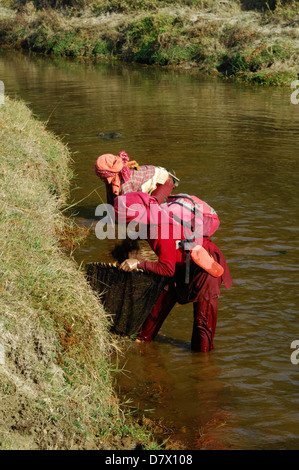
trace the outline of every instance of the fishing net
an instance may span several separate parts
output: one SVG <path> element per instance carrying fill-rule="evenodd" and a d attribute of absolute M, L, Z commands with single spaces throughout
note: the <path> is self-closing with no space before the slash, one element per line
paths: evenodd
<path fill-rule="evenodd" d="M 87 278 L 92 287 L 100 296 L 101 301 L 106 311 L 111 318 L 112 322 L 112 331 L 117 334 L 128 336 L 138 333 L 141 326 L 147 317 L 156 302 L 161 291 L 165 283 L 164 277 L 153 274 L 147 273 L 141 270 L 126 272 L 118 269 L 116 263 L 98 263 L 91 263 L 87 265 Z"/>

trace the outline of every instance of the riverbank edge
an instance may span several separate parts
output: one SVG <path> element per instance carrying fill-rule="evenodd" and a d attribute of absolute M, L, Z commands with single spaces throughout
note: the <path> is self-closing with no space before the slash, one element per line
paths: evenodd
<path fill-rule="evenodd" d="M 71 155 L 66 145 L 46 129 L 46 125 L 35 118 L 25 103 L 5 97 L 5 103 L 0 105 L 0 228 L 1 264 L 0 279 L 0 448 L 4 450 L 110 450 L 155 449 L 159 448 L 148 429 L 123 411 L 121 404 L 113 389 L 113 376 L 117 371 L 111 361 L 112 354 L 121 354 L 121 344 L 109 334 L 109 323 L 106 313 L 88 284 L 84 273 L 64 249 L 66 240 L 73 242 L 83 238 L 77 230 L 73 221 L 62 214 L 61 209 L 65 207 L 73 174 L 71 170 Z"/>
<path fill-rule="evenodd" d="M 97 14 L 89 10 L 74 14 L 52 9 L 36 10 L 30 1 L 21 11 L 6 10 L 0 22 L 0 45 L 42 53 L 46 55 L 102 60 L 106 59 L 172 68 L 187 69 L 197 72 L 246 83 L 275 86 L 288 86 L 298 78 L 299 42 L 296 27 L 299 23 L 298 16 L 288 17 L 254 11 L 237 11 L 217 13 L 193 8 L 164 8 L 148 11 Z"/>

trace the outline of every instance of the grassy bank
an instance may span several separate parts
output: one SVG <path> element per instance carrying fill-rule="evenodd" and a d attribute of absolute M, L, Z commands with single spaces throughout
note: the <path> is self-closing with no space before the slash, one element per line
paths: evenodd
<path fill-rule="evenodd" d="M 298 31 L 298 2 L 290 0 L 255 1 L 197 0 L 192 1 L 182 0 L 176 2 L 155 0 L 134 2 L 130 0 L 34 0 L 25 4 L 20 0 L 13 3 L 15 9 L 4 7 L 0 13 L 0 44 L 55 55 L 100 59 L 107 58 L 153 65 L 190 68 L 204 73 L 267 85 L 288 85 L 298 77 L 299 42 Z M 11 0 L 4 0 L 9 7 Z"/>
<path fill-rule="evenodd" d="M 0 105 L 0 242 L 1 250 L 0 289 L 0 449 L 94 449 L 133 448 L 139 445 L 145 448 L 154 446 L 148 434 L 143 427 L 132 425 L 124 415 L 112 390 L 112 367 L 110 359 L 115 347 L 109 334 L 107 317 L 86 282 L 83 274 L 69 255 L 61 250 L 72 223 L 61 214 L 60 208 L 66 204 L 71 175 L 69 167 L 70 157 L 68 150 L 60 141 L 45 129 L 43 124 L 33 118 L 30 111 L 23 103 L 6 98 L 5 104 Z"/>

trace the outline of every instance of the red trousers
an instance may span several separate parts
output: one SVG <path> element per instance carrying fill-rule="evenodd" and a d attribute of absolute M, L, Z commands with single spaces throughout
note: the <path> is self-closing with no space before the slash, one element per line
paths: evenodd
<path fill-rule="evenodd" d="M 191 341 L 191 349 L 195 351 L 205 352 L 214 349 L 213 340 L 216 328 L 217 318 L 217 314 L 218 296 L 209 300 L 200 300 L 193 303 L 193 310 L 194 316 L 193 329 Z M 138 339 L 143 342 L 149 342 L 153 340 L 157 334 L 166 318 L 177 301 L 176 291 L 174 285 L 170 283 L 161 293 L 156 303 L 145 322 L 142 326 L 138 336 Z"/>

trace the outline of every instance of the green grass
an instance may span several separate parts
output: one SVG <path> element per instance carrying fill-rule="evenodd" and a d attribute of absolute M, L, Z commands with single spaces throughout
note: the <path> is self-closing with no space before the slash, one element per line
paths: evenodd
<path fill-rule="evenodd" d="M 297 78 L 297 70 L 290 62 L 293 57 L 296 57 L 296 51 L 292 44 L 280 41 L 270 44 L 266 41 L 258 47 L 251 44 L 246 45 L 242 50 L 230 55 L 224 55 L 222 61 L 218 66 L 219 69 L 224 76 L 233 77 L 245 81 L 263 85 L 280 86 L 288 85 Z M 282 66 L 289 63 L 291 64 L 289 68 Z"/>
<path fill-rule="evenodd" d="M 222 4 L 220 0 L 184 1 L 174 2 L 157 0 L 134 2 L 130 0 L 97 0 L 80 3 L 56 4 L 68 8 L 62 12 L 59 8 L 55 9 L 38 10 L 32 5 L 11 18 L 0 20 L 0 43 L 51 55 L 127 61 L 159 66 L 192 68 L 202 72 L 236 80 L 274 86 L 289 86 L 291 81 L 297 78 L 299 53 L 296 41 L 296 32 L 293 26 L 298 10 L 298 2 L 273 0 L 273 2 L 235 1 Z M 243 12 L 251 9 L 260 10 L 248 16 Z M 79 16 L 82 12 L 87 16 L 83 23 Z M 204 9 L 204 18 L 198 14 Z M 96 16 L 106 14 L 98 21 Z M 116 13 L 115 17 L 106 13 Z M 77 6 L 79 11 L 71 10 Z M 274 30 L 280 28 L 279 34 Z"/>

